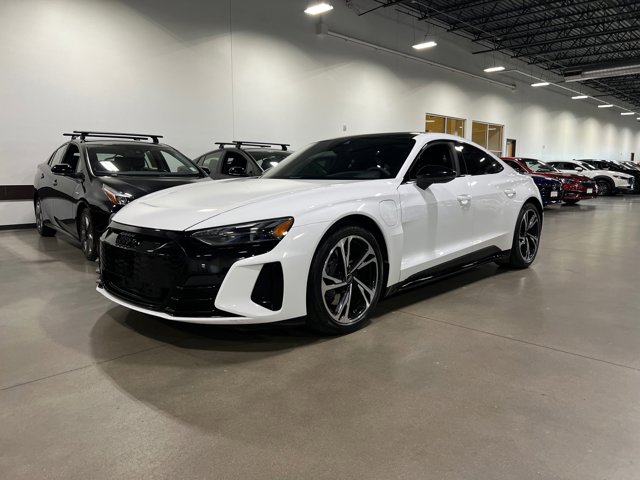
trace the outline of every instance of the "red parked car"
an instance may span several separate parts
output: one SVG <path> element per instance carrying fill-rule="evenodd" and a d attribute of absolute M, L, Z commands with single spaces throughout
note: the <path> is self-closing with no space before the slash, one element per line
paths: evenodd
<path fill-rule="evenodd" d="M 568 204 L 574 204 L 581 200 L 590 199 L 597 196 L 597 190 L 596 183 L 590 178 L 585 176 L 561 172 L 555 168 L 536 159 L 519 157 L 501 157 L 506 163 L 520 173 L 534 174 L 556 179 L 562 181 L 562 200 Z"/>

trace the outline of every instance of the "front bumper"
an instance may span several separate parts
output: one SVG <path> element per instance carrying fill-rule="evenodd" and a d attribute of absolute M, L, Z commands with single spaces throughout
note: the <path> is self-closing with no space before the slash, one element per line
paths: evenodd
<path fill-rule="evenodd" d="M 207 246 L 191 238 L 189 233 L 149 230 L 112 223 L 101 239 L 100 274 L 97 290 L 112 301 L 129 308 L 165 319 L 195 323 L 225 324 L 262 323 L 281 321 L 306 315 L 306 288 L 309 266 L 325 225 L 318 224 L 302 227 L 293 227 L 284 239 L 272 248 L 257 247 L 249 245 L 223 249 Z"/>
<path fill-rule="evenodd" d="M 614 183 L 616 190 L 627 193 L 632 192 L 634 188 L 635 179 L 633 177 L 628 179 L 618 178 L 614 176 Z"/>

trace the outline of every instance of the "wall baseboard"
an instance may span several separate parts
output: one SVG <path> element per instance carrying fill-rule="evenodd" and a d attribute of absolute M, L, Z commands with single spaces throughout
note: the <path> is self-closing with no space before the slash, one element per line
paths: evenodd
<path fill-rule="evenodd" d="M 33 185 L 0 185 L 0 201 L 30 200 L 34 199 L 34 189 Z"/>
<path fill-rule="evenodd" d="M 27 229 L 35 228 L 37 224 L 33 223 L 29 223 L 25 224 L 21 224 L 5 225 L 0 225 L 0 231 L 8 230 Z"/>

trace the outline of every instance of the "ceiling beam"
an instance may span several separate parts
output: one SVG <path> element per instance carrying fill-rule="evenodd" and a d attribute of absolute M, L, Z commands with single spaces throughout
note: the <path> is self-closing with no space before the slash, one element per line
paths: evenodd
<path fill-rule="evenodd" d="M 600 46 L 611 45 L 627 44 L 632 43 L 638 43 L 639 45 L 635 50 L 640 50 L 640 45 L 640 40 L 636 39 L 631 40 L 613 41 L 605 42 L 597 44 L 584 45 L 577 47 L 570 47 L 554 49 L 543 51 L 520 53 L 512 55 L 511 54 L 511 58 L 524 58 L 528 57 L 541 56 L 551 54 L 577 50 L 580 49 L 586 49 Z"/>
<path fill-rule="evenodd" d="M 632 26 L 616 29 L 615 30 L 591 32 L 565 37 L 560 37 L 534 42 L 530 42 L 513 45 L 514 44 L 505 45 L 484 50 L 473 52 L 474 55 L 478 54 L 487 53 L 504 50 L 512 50 L 527 49 L 533 47 L 549 45 L 559 43 L 563 43 L 576 40 L 595 38 L 621 33 L 626 33 L 632 31 L 638 31 L 638 25 L 632 25 Z M 640 39 L 637 39 L 633 41 L 640 41 Z M 572 49 L 579 48 L 574 46 Z"/>

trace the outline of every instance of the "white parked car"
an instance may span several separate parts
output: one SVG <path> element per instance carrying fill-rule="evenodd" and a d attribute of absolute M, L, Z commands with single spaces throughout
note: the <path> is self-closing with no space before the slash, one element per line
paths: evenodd
<path fill-rule="evenodd" d="M 381 296 L 487 261 L 497 261 L 518 268 L 528 267 L 537 255 L 542 227 L 542 205 L 538 189 L 531 178 L 517 173 L 486 150 L 452 135 L 400 133 L 353 136 L 317 142 L 291 155 L 260 178 L 225 180 L 169 189 L 137 199 L 116 214 L 101 240 L 99 292 L 120 305 L 166 319 L 215 324 L 264 323 L 306 316 L 309 326 L 327 333 L 345 333 L 363 326 Z"/>
<path fill-rule="evenodd" d="M 588 163 L 575 160 L 566 160 L 558 161 L 552 160 L 545 163 L 553 166 L 559 170 L 565 172 L 578 174 L 586 176 L 595 180 L 598 190 L 598 195 L 611 195 L 618 191 L 631 193 L 634 189 L 634 177 L 625 173 L 608 170 L 600 170 Z"/>

